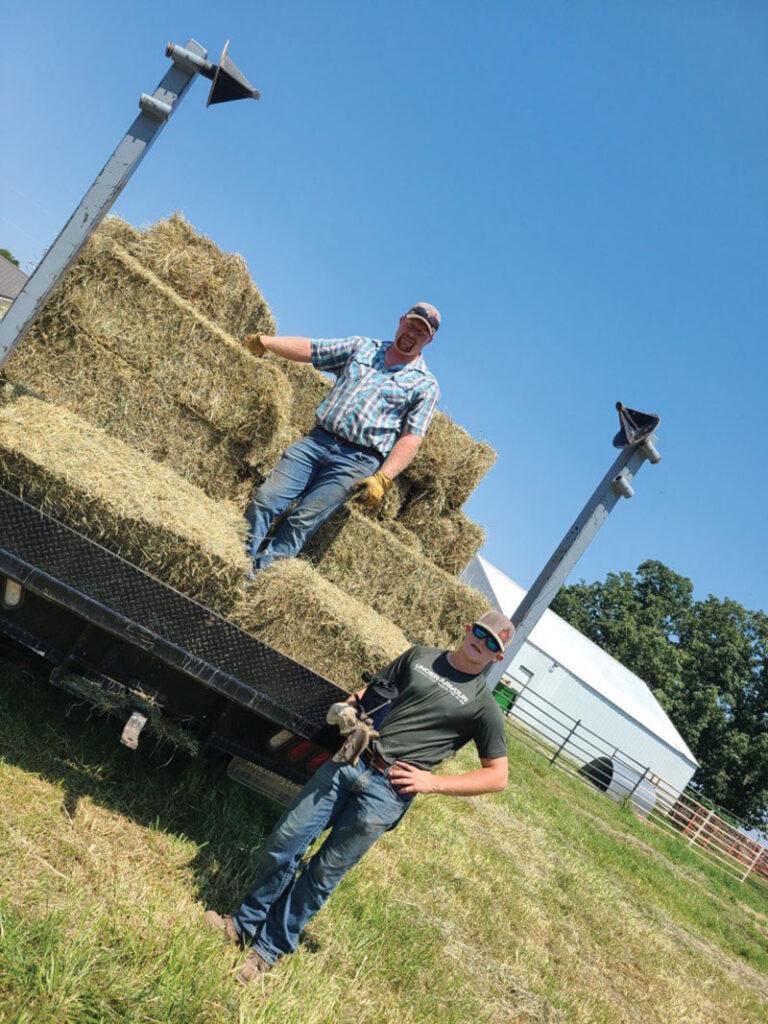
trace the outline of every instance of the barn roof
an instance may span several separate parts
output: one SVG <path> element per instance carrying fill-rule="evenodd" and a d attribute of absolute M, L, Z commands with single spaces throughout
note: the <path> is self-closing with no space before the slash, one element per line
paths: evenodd
<path fill-rule="evenodd" d="M 27 276 L 12 263 L 0 254 L 0 298 L 15 299 L 27 280 Z"/>

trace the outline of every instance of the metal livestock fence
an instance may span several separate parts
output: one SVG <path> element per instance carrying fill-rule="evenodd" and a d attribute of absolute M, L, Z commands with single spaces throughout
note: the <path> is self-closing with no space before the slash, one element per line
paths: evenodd
<path fill-rule="evenodd" d="M 495 688 L 494 695 L 505 714 L 510 728 L 520 742 L 568 774 L 595 787 L 617 802 L 628 802 L 635 813 L 656 829 L 684 840 L 691 849 L 722 868 L 731 876 L 742 882 L 750 878 L 768 885 L 768 846 L 750 837 L 743 823 L 716 806 L 706 804 L 688 789 L 680 791 L 651 770 L 528 687 L 518 692 L 507 684 L 506 677 Z"/>

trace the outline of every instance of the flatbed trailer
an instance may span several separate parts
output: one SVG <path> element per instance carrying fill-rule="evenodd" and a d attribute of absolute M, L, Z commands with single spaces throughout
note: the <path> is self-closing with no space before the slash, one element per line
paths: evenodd
<path fill-rule="evenodd" d="M 344 690 L 277 651 L 210 610 L 149 575 L 116 554 L 0 488 L 0 635 L 44 658 L 51 665 L 50 682 L 125 718 L 123 741 L 135 747 L 145 724 L 150 732 L 160 720 L 188 738 L 193 749 L 227 757 L 229 775 L 274 799 L 286 803 L 300 785 L 339 745 L 338 733 L 324 722 L 328 705 L 347 696 Z"/>

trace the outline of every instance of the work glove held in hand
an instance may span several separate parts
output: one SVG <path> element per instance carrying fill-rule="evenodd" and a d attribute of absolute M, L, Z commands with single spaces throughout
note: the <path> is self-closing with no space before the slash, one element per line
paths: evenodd
<path fill-rule="evenodd" d="M 344 734 L 344 742 L 332 759 L 336 762 L 346 762 L 353 766 L 357 764 L 362 753 L 367 750 L 371 741 L 380 735 L 370 724 L 367 715 L 365 720 L 359 720 L 354 727 Z"/>
<path fill-rule="evenodd" d="M 372 508 L 382 499 L 384 495 L 393 485 L 393 480 L 388 477 L 383 471 L 378 470 L 371 476 L 365 478 L 354 485 L 359 501 L 367 508 Z"/>
<path fill-rule="evenodd" d="M 336 725 L 344 738 L 344 742 L 332 759 L 336 762 L 346 762 L 352 765 L 357 765 L 360 756 L 368 747 L 371 740 L 377 738 L 379 734 L 373 727 L 373 720 L 358 707 L 352 705 L 345 702 L 338 702 L 330 707 L 326 716 L 326 721 L 332 725 Z"/>
<path fill-rule="evenodd" d="M 336 702 L 328 710 L 326 717 L 327 723 L 338 727 L 342 735 L 346 735 L 349 731 L 355 727 L 358 721 L 358 714 L 356 708 L 352 705 L 346 702 Z"/>
<path fill-rule="evenodd" d="M 247 350 L 253 355 L 258 358 L 262 357 L 265 353 L 266 349 L 261 340 L 260 334 L 256 333 L 252 333 L 245 336 L 242 343 Z"/>

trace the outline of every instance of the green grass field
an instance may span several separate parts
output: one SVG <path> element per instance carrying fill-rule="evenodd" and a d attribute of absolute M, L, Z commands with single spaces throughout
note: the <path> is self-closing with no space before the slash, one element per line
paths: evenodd
<path fill-rule="evenodd" d="M 511 781 L 506 793 L 467 800 L 421 796 L 399 829 L 383 839 L 348 878 L 312 924 L 302 949 L 249 990 L 233 984 L 238 958 L 202 927 L 202 909 L 232 910 L 253 874 L 261 845 L 279 810 L 228 780 L 220 768 L 143 740 L 137 753 L 119 746 L 117 726 L 48 685 L 33 664 L 0 654 L 0 1022 L 12 1024 L 60 1024 L 206 1022 L 457 1024 L 665 1022 L 763 1024 L 768 1018 L 768 890 L 738 884 L 688 850 L 682 842 L 663 836 L 510 739 Z"/>

